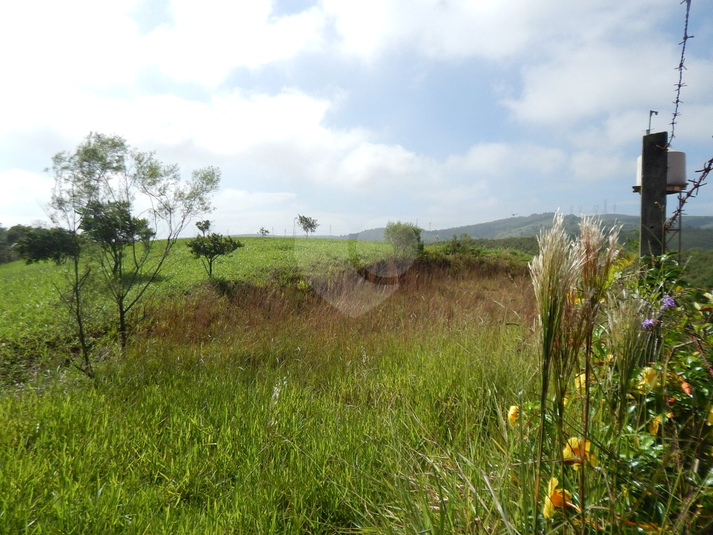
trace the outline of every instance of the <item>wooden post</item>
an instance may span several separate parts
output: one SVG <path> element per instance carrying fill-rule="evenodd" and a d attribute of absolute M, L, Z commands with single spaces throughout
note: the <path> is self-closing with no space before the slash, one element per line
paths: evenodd
<path fill-rule="evenodd" d="M 667 132 L 660 132 L 643 136 L 642 159 L 641 195 L 640 257 L 650 256 L 655 257 L 665 253 L 665 236 L 664 227 L 666 215 L 666 196 L 668 161 L 667 142 L 668 136 Z"/>

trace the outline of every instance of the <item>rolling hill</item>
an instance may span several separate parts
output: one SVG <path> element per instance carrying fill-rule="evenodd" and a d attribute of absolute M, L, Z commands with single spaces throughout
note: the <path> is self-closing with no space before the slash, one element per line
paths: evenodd
<path fill-rule="evenodd" d="M 427 243 L 447 240 L 464 233 L 474 238 L 496 239 L 537 236 L 541 231 L 550 227 L 553 220 L 554 212 L 514 217 L 483 223 L 422 232 L 422 239 Z M 713 216 L 685 216 L 683 222 L 682 249 L 713 249 Z M 608 226 L 621 225 L 621 236 L 626 239 L 631 238 L 638 238 L 640 217 L 620 214 L 606 214 L 598 217 Z M 376 228 L 340 237 L 346 239 L 356 239 L 368 241 L 382 241 L 384 228 Z M 565 215 L 565 227 L 574 235 L 578 230 L 579 216 Z M 677 238 L 672 236 L 672 248 L 677 248 Z"/>

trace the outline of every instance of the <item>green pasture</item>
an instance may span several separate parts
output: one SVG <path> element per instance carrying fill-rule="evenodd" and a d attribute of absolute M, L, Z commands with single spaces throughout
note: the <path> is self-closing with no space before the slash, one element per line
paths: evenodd
<path fill-rule="evenodd" d="M 323 347 L 315 340 L 282 338 L 273 342 L 283 356 L 256 353 L 249 343 L 230 346 L 220 343 L 188 348 L 168 348 L 158 343 L 137 348 L 122 362 L 106 367 L 95 385 L 69 373 L 1 400 L 0 417 L 4 430 L 0 443 L 0 532 L 140 533 L 304 533 L 405 532 L 413 526 L 439 526 L 436 532 L 449 533 L 485 522 L 495 529 L 500 523 L 488 497 L 482 496 L 482 503 L 464 486 L 470 478 L 482 480 L 480 470 L 486 468 L 495 485 L 507 480 L 507 472 L 496 462 L 497 444 L 507 444 L 500 402 L 514 399 L 521 385 L 531 379 L 532 363 L 509 331 L 490 328 L 446 342 L 404 344 L 386 340 L 379 349 L 372 339 L 360 343 L 356 333 L 341 347 Z M 494 375 L 489 359 L 502 361 Z"/>
<path fill-rule="evenodd" d="M 0 376 L 22 379 L 24 375 L 15 364 L 31 363 L 34 368 L 45 366 L 53 368 L 63 360 L 55 358 L 62 347 L 72 343 L 73 329 L 58 295 L 68 287 L 69 265 L 56 266 L 51 263 L 27 265 L 20 261 L 0 265 Z M 351 263 L 362 265 L 385 258 L 390 253 L 390 246 L 382 242 L 366 242 L 354 240 L 286 238 L 240 238 L 244 246 L 229 256 L 217 259 L 214 274 L 216 278 L 236 283 L 261 286 L 272 282 L 278 283 L 321 273 L 329 269 L 342 269 Z M 179 240 L 174 246 L 165 267 L 147 295 L 146 301 L 159 300 L 166 295 L 179 294 L 206 280 L 207 276 L 200 259 L 192 257 L 185 240 Z M 112 315 L 112 304 L 95 292 L 97 296 L 92 320 L 99 330 L 106 329 L 105 320 Z M 99 271 L 99 266 L 93 266 L 95 272 Z"/>
<path fill-rule="evenodd" d="M 52 358 L 53 347 L 44 345 L 46 363 L 56 363 L 54 368 L 38 366 L 18 384 L 5 381 L 0 402 L 0 533 L 393 533 L 416 532 L 451 533 L 501 529 L 504 524 L 492 501 L 500 498 L 511 477 L 500 452 L 510 441 L 505 407 L 531 392 L 536 363 L 528 305 L 529 282 L 524 276 L 482 275 L 466 270 L 415 273 L 384 301 L 358 317 L 345 316 L 302 283 L 279 281 L 281 273 L 309 274 L 383 259 L 388 252 L 383 244 L 322 240 L 254 239 L 215 267 L 222 280 L 242 281 L 233 295 L 205 282 L 205 271 L 179 242 L 124 356 L 110 349 L 100 355 L 94 381 Z M 68 328 L 57 308 L 52 282 L 61 280 L 62 266 L 12 264 L 1 267 L 0 297 L 6 304 L 2 335 L 4 343 L 29 344 L 20 332 L 39 338 L 23 350 L 30 355 L 47 335 L 58 337 Z M 44 332 L 36 326 L 41 317 L 56 331 Z M 489 497 L 488 484 L 502 490 Z"/>
<path fill-rule="evenodd" d="M 343 266 L 350 262 L 361 265 L 384 259 L 392 252 L 391 246 L 384 242 L 369 242 L 357 240 L 302 238 L 278 238 L 274 237 L 262 238 L 239 238 L 244 247 L 238 249 L 227 258 L 219 258 L 216 262 L 214 275 L 218 278 L 241 281 L 256 284 L 263 284 L 280 272 L 298 269 L 306 274 L 320 273 L 325 266 Z M 186 246 L 187 240 L 180 240 L 175 246 L 167 270 L 162 274 L 170 285 L 182 286 L 193 284 L 206 278 L 206 274 L 200 260 L 192 257 L 189 250 Z"/>
<path fill-rule="evenodd" d="M 681 268 L 667 260 L 648 266 L 614 255 L 591 225 L 581 243 L 553 231 L 534 288 L 520 253 L 484 251 L 475 246 L 450 254 L 442 244 L 427 247 L 426 257 L 392 275 L 387 244 L 315 239 L 251 238 L 231 256 L 217 261 L 212 282 L 182 241 L 177 244 L 164 271 L 132 318 L 128 347 L 122 352 L 110 323 L 114 313 L 96 281 L 87 315 L 95 373 L 91 379 L 71 366 L 77 351 L 73 328 L 58 297 L 67 266 L 8 264 L 0 267 L 0 533 L 253 534 L 396 534 L 555 533 L 580 534 L 709 533 L 713 526 L 713 358 L 713 296 L 681 283 Z"/>

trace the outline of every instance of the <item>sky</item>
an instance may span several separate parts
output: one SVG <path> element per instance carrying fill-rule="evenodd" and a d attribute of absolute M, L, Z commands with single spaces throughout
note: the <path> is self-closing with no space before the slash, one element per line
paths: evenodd
<path fill-rule="evenodd" d="M 91 132 L 120 135 L 140 151 L 154 151 L 162 162 L 179 165 L 186 180 L 194 169 L 212 165 L 222 168 L 221 188 L 213 197 L 212 229 L 225 234 L 251 234 L 264 227 L 277 236 L 292 235 L 298 213 L 318 219 L 318 235 L 342 235 L 400 220 L 434 230 L 552 211 L 579 214 L 639 214 L 639 196 L 632 192 L 642 140 L 651 117 L 651 131 L 671 131 L 686 6 L 677 0 L 404 0 L 111 0 L 27 0 L 0 4 L 0 226 L 45 222 L 53 179 L 47 171 L 54 153 L 73 150 Z M 692 0 L 680 108 L 672 148 L 686 152 L 688 179 L 713 155 L 713 4 L 707 0 Z M 713 214 L 713 190 L 705 189 L 687 205 L 687 214 Z"/>

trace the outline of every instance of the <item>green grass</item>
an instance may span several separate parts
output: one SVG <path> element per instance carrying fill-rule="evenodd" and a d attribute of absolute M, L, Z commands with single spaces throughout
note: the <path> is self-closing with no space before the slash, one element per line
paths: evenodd
<path fill-rule="evenodd" d="M 78 349 L 74 326 L 58 293 L 66 290 L 69 266 L 49 264 L 26 265 L 20 261 L 0 265 L 0 301 L 2 308 L 0 319 L 0 383 L 30 381 L 39 370 L 54 369 L 66 363 Z M 214 269 L 215 279 L 224 291 L 234 292 L 239 288 L 278 288 L 282 293 L 301 294 L 310 289 L 310 283 L 323 294 L 331 288 L 330 282 L 343 280 L 345 273 L 355 275 L 355 270 L 383 261 L 393 253 L 391 247 L 383 242 L 367 242 L 354 240 L 287 238 L 243 238 L 244 246 L 229 256 L 217 260 Z M 191 256 L 185 240 L 178 240 L 157 280 L 147 292 L 144 304 L 162 303 L 165 298 L 182 295 L 208 280 L 200 260 Z M 444 257 L 440 246 L 428 246 L 427 251 L 435 264 L 448 264 L 453 272 L 471 269 L 476 263 L 481 271 L 510 270 L 512 265 L 524 265 L 523 257 L 511 252 L 488 252 L 480 257 Z M 103 336 L 116 332 L 115 305 L 97 290 L 101 285 L 100 277 L 96 277 L 93 290 L 87 293 L 91 307 L 88 316 L 88 333 L 94 346 L 104 346 Z M 135 318 L 142 316 L 143 305 L 135 310 Z M 93 270 L 96 275 L 101 270 L 96 265 Z"/>
<path fill-rule="evenodd" d="M 300 533 L 411 532 L 452 533 L 503 528 L 483 476 L 500 490 L 507 487 L 509 472 L 500 455 L 509 438 L 502 409 L 525 394 L 531 394 L 536 358 L 530 339 L 531 307 L 527 278 L 499 276 L 468 268 L 415 267 L 402 279 L 398 292 L 357 318 L 340 314 L 311 289 L 270 284 L 270 269 L 290 270 L 290 250 L 278 248 L 289 240 L 253 240 L 217 269 L 226 278 L 231 265 L 246 281 L 226 294 L 217 286 L 197 283 L 205 277 L 195 265 L 176 259 L 174 277 L 167 278 L 144 310 L 145 318 L 124 357 L 114 356 L 96 364 L 97 378 L 92 382 L 69 368 L 43 374 L 21 387 L 5 387 L 0 404 L 0 533 Z M 264 241 L 263 260 L 274 254 L 271 268 L 247 267 Z M 323 240 L 308 240 L 326 249 L 322 257 L 333 254 Z M 347 254 L 332 262 L 346 262 Z"/>
<path fill-rule="evenodd" d="M 20 532 L 29 524 L 41 531 L 111 532 L 120 529 L 156 533 L 189 532 L 333 533 L 384 520 L 387 509 L 408 505 L 402 501 L 413 493 L 412 478 L 428 478 L 428 459 L 461 453 L 470 457 L 480 436 L 497 427 L 496 408 L 485 384 L 459 372 L 470 360 L 465 352 L 417 353 L 407 356 L 383 354 L 370 366 L 343 363 L 341 370 L 330 370 L 328 383 L 303 378 L 287 364 L 276 370 L 244 370 L 238 363 L 214 357 L 209 349 L 204 355 L 174 353 L 175 363 L 145 353 L 104 374 L 99 385 L 59 383 L 39 394 L 27 392 L 2 403 L 3 441 L 0 527 L 7 532 Z M 443 366 L 443 358 L 453 359 L 453 365 Z"/>
<path fill-rule="evenodd" d="M 456 501 L 470 475 L 482 479 L 474 464 L 456 467 L 490 457 L 503 442 L 501 400 L 512 400 L 533 375 L 533 352 L 527 341 L 527 279 L 495 277 L 476 264 L 445 268 L 421 266 L 405 274 L 398 292 L 356 319 L 341 314 L 300 280 L 383 259 L 389 252 L 385 245 L 323 240 L 249 239 L 243 248 L 216 266 L 217 275 L 234 286 L 206 284 L 203 269 L 179 243 L 164 276 L 145 304 L 143 320 L 126 355 L 97 362 L 97 378 L 92 382 L 68 367 L 41 366 L 31 359 L 23 375 L 7 375 L 0 407 L 0 532 L 137 533 L 328 533 L 376 530 L 397 532 L 436 524 L 444 534 L 479 523 L 497 526 L 500 519 L 478 501 Z M 67 348 L 47 343 L 67 335 L 51 282 L 61 280 L 61 266 L 2 265 L 6 308 L 1 331 L 7 354 L 18 360 L 43 351 L 48 364 Z M 6 367 L 16 373 L 18 363 L 6 358 Z M 14 378 L 25 384 L 10 387 Z"/>
<path fill-rule="evenodd" d="M 77 347 L 75 330 L 60 299 L 59 290 L 66 290 L 67 284 L 65 278 L 69 265 L 57 266 L 50 263 L 27 265 L 20 261 L 0 265 L 0 302 L 3 307 L 0 316 L 0 383 L 30 381 L 39 370 L 53 369 L 65 364 Z M 245 246 L 228 257 L 217 259 L 215 269 L 215 278 L 235 284 L 256 286 L 292 284 L 300 278 L 312 276 L 334 267 L 341 270 L 351 262 L 361 265 L 386 258 L 391 248 L 383 243 L 336 240 L 280 238 L 244 238 Z M 185 240 L 178 240 L 157 282 L 148 292 L 145 302 L 159 301 L 167 296 L 180 295 L 206 280 L 207 276 L 200 261 L 191 256 Z M 100 337 L 114 331 L 114 304 L 96 292 L 91 292 L 92 306 L 89 329 L 91 337 L 101 346 Z"/>
<path fill-rule="evenodd" d="M 217 279 L 209 282 L 201 266 L 179 242 L 163 275 L 133 316 L 128 348 L 122 354 L 111 329 L 111 308 L 98 298 L 91 309 L 95 377 L 89 379 L 68 365 L 75 345 L 51 283 L 61 280 L 64 267 L 11 264 L 0 268 L 0 294 L 7 304 L 1 329 L 0 454 L 0 533 L 320 533 L 665 533 L 705 532 L 712 525 L 712 369 L 706 358 L 713 341 L 710 319 L 713 296 L 680 289 L 677 266 L 665 262 L 635 276 L 631 258 L 612 266 L 595 231 L 577 247 L 542 248 L 548 258 L 547 299 L 560 301 L 565 321 L 554 327 L 556 315 L 540 294 L 539 310 L 523 253 L 459 247 L 450 253 L 443 245 L 428 246 L 426 255 L 407 268 L 389 261 L 387 245 L 331 240 L 254 239 L 216 266 Z M 551 387 L 544 386 L 538 330 L 549 326 L 557 365 L 550 365 Z M 592 456 L 574 461 L 563 446 L 584 436 L 591 442 Z M 588 260 L 572 279 L 561 272 L 571 250 Z M 656 358 L 649 343 L 656 332 L 641 325 L 644 318 L 655 318 L 662 346 Z M 567 504 L 542 507 L 558 497 L 554 487 L 567 490 Z M 650 369 L 659 384 L 641 387 Z M 592 380 L 583 391 L 580 379 L 588 374 Z"/>
<path fill-rule="evenodd" d="M 0 367 L 0 384 L 5 381 L 24 381 L 35 371 L 58 364 L 54 352 L 59 341 L 65 338 L 66 332 L 63 311 L 58 312 L 59 304 L 58 295 L 53 284 L 62 284 L 61 275 L 53 265 L 25 265 L 21 261 L 0 265 Z"/>
<path fill-rule="evenodd" d="M 244 246 L 228 257 L 217 259 L 213 274 L 218 278 L 237 280 L 260 285 L 270 280 L 276 272 L 298 269 L 307 273 L 321 273 L 321 269 L 326 265 L 341 265 L 353 261 L 361 265 L 384 259 L 392 252 L 391 246 L 383 242 L 367 242 L 355 240 L 288 238 L 239 238 Z M 200 260 L 193 258 L 185 244 L 187 240 L 180 240 L 176 245 L 167 270 L 162 275 L 180 288 L 207 278 Z"/>

